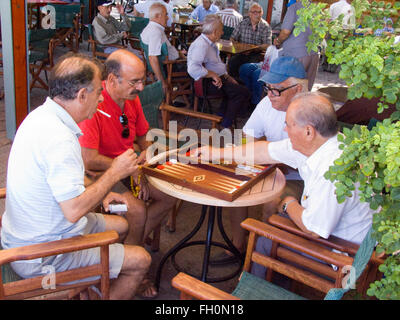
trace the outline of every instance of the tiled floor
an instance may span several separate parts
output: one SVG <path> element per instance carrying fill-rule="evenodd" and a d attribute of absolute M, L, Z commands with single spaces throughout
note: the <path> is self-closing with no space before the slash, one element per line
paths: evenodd
<path fill-rule="evenodd" d="M 153 262 L 150 274 L 154 277 L 156 268 L 161 258 L 168 250 L 188 233 L 192 229 L 200 214 L 201 205 L 184 202 L 178 216 L 176 230 L 173 234 L 162 229 L 160 251 L 152 254 Z M 6 186 L 6 172 L 8 157 L 11 146 L 11 141 L 6 138 L 5 125 L 4 99 L 0 101 L 0 186 Z M 178 264 L 182 265 L 188 270 L 195 271 L 199 268 L 202 258 L 203 250 L 195 247 L 187 248 L 177 255 Z M 170 282 L 176 271 L 169 260 L 165 265 L 162 277 L 161 285 L 158 299 L 179 299 L 178 292 L 171 287 Z M 321 87 L 343 85 L 343 82 L 338 79 L 338 75 L 320 71 L 317 76 L 313 91 Z M 32 108 L 39 106 L 44 100 L 46 96 L 46 91 L 39 89 L 33 89 L 31 95 L 31 104 Z M 214 285 L 226 291 L 231 291 L 234 287 L 238 277 L 233 278 L 235 279 Z M 215 267 L 210 269 L 211 274 L 220 275 L 227 274 L 234 266 L 228 268 Z M 254 207 L 249 209 L 251 217 L 259 218 L 261 213 L 259 207 Z M 4 201 L 0 201 L 0 214 L 4 213 Z M 230 231 L 230 227 L 228 221 L 224 223 L 228 236 Z M 81 51 L 85 54 L 87 48 L 87 44 L 81 44 Z M 238 123 L 239 127 L 243 126 L 247 118 L 243 118 Z M 204 239 L 205 231 L 203 226 L 200 232 L 203 232 L 199 237 Z M 0 90 L 3 91 L 3 79 L 0 77 Z M 229 214 L 229 210 L 224 210 L 224 217 Z M 217 231 L 215 231 L 215 236 L 219 239 L 221 238 Z"/>

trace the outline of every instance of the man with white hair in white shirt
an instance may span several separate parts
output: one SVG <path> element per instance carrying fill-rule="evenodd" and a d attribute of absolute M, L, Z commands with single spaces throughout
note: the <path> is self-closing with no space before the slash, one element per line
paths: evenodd
<path fill-rule="evenodd" d="M 165 94 L 168 89 L 168 83 L 164 76 L 159 62 L 159 58 L 162 54 L 162 46 L 165 42 L 168 52 L 167 60 L 176 60 L 179 58 L 185 58 L 185 51 L 178 51 L 170 42 L 166 36 L 165 29 L 168 17 L 166 8 L 162 3 L 154 2 L 149 9 L 149 16 L 150 20 L 149 24 L 145 27 L 140 36 L 142 42 L 148 46 L 148 55 L 149 63 L 157 79 L 161 81 Z"/>
<path fill-rule="evenodd" d="M 287 214 L 292 221 L 304 232 L 314 237 L 321 237 L 326 239 L 331 235 L 356 243 L 360 244 L 372 225 L 373 211 L 366 202 L 361 202 L 357 185 L 351 196 L 346 198 L 344 202 L 338 203 L 335 193 L 335 185 L 324 177 L 325 173 L 334 162 L 341 155 L 342 151 L 339 147 L 338 134 L 338 126 L 334 108 L 326 95 L 316 92 L 307 92 L 296 95 L 290 104 L 286 113 L 285 124 L 289 139 L 273 142 L 263 141 L 255 142 L 253 148 L 254 154 L 250 155 L 245 152 L 247 146 L 231 147 L 232 158 L 224 160 L 242 163 L 252 157 L 256 164 L 264 164 L 283 163 L 299 170 L 300 175 L 304 181 L 304 190 L 300 201 L 292 196 L 283 197 L 277 207 L 277 211 Z M 206 146 L 196 150 L 192 153 L 193 157 L 197 155 L 203 160 L 216 160 L 227 154 L 227 150 Z M 272 241 L 261 236 L 257 242 L 256 251 L 269 256 Z M 254 263 L 251 272 L 260 277 L 265 277 L 266 268 Z"/>

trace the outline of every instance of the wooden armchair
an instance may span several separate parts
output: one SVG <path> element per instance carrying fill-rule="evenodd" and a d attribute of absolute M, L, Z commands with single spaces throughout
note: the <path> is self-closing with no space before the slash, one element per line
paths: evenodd
<path fill-rule="evenodd" d="M 354 258 L 360 246 L 359 245 L 331 235 L 328 239 L 311 237 L 313 236 L 305 233 L 300 229 L 288 218 L 275 214 L 269 217 L 268 222 L 271 225 L 280 229 L 307 239 L 311 241 L 329 248 L 343 252 Z M 364 296 L 365 296 L 370 283 L 381 278 L 382 276 L 378 269 L 379 265 L 384 262 L 383 258 L 377 257 L 375 251 L 374 251 L 368 264 L 359 279 L 356 287 L 358 292 Z M 323 268 L 319 265 L 315 265 L 313 270 L 333 279 L 336 275 L 329 266 L 326 273 Z M 283 257 L 301 265 L 305 263 L 301 258 L 299 259 L 295 255 L 291 255 L 286 252 Z M 281 254 L 281 252 L 277 252 L 277 254 Z"/>
<path fill-rule="evenodd" d="M 118 49 L 126 49 L 126 46 L 122 45 L 122 43 L 120 44 L 110 44 L 106 45 L 106 46 L 101 44 L 95 39 L 92 24 L 87 24 L 86 26 L 88 30 L 89 37 L 88 41 L 88 45 L 90 46 L 92 54 L 92 57 L 97 58 L 101 60 L 104 60 L 110 55 L 106 53 L 104 51 L 105 46 L 106 47 L 114 47 Z"/>
<path fill-rule="evenodd" d="M 0 287 L 0 300 L 7 299 L 26 299 L 34 297 L 47 295 L 62 291 L 67 291 L 67 298 L 75 298 L 79 293 L 91 286 L 100 284 L 101 288 L 102 299 L 109 299 L 109 245 L 118 241 L 118 234 L 114 230 L 105 232 L 76 237 L 55 241 L 4 250 L 0 250 L 0 272 L 2 280 Z M 101 256 L 101 263 L 96 265 L 74 269 L 54 274 L 54 287 L 49 285 L 49 288 L 44 288 L 43 284 L 49 276 L 42 276 L 26 279 L 22 279 L 14 272 L 9 264 L 11 262 L 21 260 L 27 260 L 50 256 L 88 249 L 100 246 Z M 85 281 L 73 284 L 71 282 L 95 276 L 101 276 L 98 280 Z M 6 188 L 0 189 L 0 199 L 6 197 Z M 0 229 L 1 227 L 1 215 L 0 217 Z"/>
<path fill-rule="evenodd" d="M 40 77 L 43 70 L 45 73 L 46 80 L 47 82 L 47 73 L 53 66 L 53 59 L 54 49 L 57 43 L 57 40 L 53 38 L 55 34 L 55 31 L 51 29 L 34 29 L 28 31 L 29 53 L 29 70 L 31 77 L 30 90 L 35 87 L 44 89 L 48 91 L 48 84 Z"/>
<path fill-rule="evenodd" d="M 165 42 L 161 48 L 161 54 L 158 58 L 159 64 L 164 77 L 167 81 L 168 85 L 168 89 L 166 95 L 166 103 L 171 105 L 177 97 L 182 97 L 187 107 L 191 106 L 188 97 L 192 95 L 192 81 L 190 77 L 187 72 L 186 65 L 186 59 L 167 60 L 168 52 L 167 47 Z M 148 51 L 148 46 L 141 41 L 140 40 L 141 49 L 142 48 L 145 56 L 147 68 L 150 77 L 155 81 L 155 77 L 149 60 Z M 184 71 L 176 71 L 178 68 Z M 180 68 L 176 66 L 180 65 Z"/>
<path fill-rule="evenodd" d="M 244 267 L 244 271 L 236 288 L 230 295 L 210 285 L 204 283 L 184 273 L 180 273 L 172 279 L 172 286 L 181 291 L 181 299 L 187 299 L 194 298 L 203 300 L 210 299 L 236 299 L 261 300 L 270 300 L 305 299 L 300 295 L 285 289 L 269 281 L 273 272 L 278 272 L 292 279 L 326 294 L 325 299 L 341 299 L 361 274 L 369 261 L 374 249 L 375 241 L 371 236 L 372 228 L 368 233 L 354 258 L 334 252 L 322 245 L 254 219 L 249 218 L 242 222 L 241 226 L 250 232 Z M 330 269 L 329 264 L 334 264 L 339 268 L 334 282 L 327 280 L 325 276 L 309 271 L 280 259 L 282 252 L 291 251 L 290 248 L 326 262 L 326 267 Z M 273 248 L 270 256 L 266 256 L 254 251 L 255 241 L 258 236 L 266 237 L 274 242 Z M 268 269 L 266 281 L 249 273 L 251 266 L 253 262 L 266 266 Z M 343 272 L 352 265 L 355 273 L 348 276 Z M 296 254 L 304 259 L 308 259 L 308 263 L 312 265 L 319 262 L 302 255 Z M 347 288 L 342 288 L 342 282 L 347 284 Z M 344 281 L 350 279 L 350 283 Z"/>
<path fill-rule="evenodd" d="M 76 52 L 79 50 L 79 42 L 81 22 L 81 4 L 50 4 L 55 8 L 56 20 L 55 26 L 56 28 L 56 37 L 58 41 L 57 43 L 61 44 L 69 48 L 71 51 Z"/>

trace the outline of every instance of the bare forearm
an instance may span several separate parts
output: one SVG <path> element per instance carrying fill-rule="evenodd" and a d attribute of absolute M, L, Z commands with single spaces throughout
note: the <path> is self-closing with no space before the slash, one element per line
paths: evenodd
<path fill-rule="evenodd" d="M 90 149 L 82 148 L 82 154 L 85 166 L 85 169 L 95 171 L 104 171 L 110 168 L 110 167 L 112 163 L 113 159 L 103 155 L 99 154 L 97 150 L 93 149 Z"/>
<path fill-rule="evenodd" d="M 114 170 L 110 168 L 95 182 L 88 186 L 85 190 L 81 195 L 77 197 L 60 203 L 61 208 L 67 220 L 73 223 L 77 222 L 78 220 L 92 210 L 95 206 L 99 204 L 109 191 L 110 191 L 111 187 L 119 181 L 119 173 Z"/>
<path fill-rule="evenodd" d="M 163 77 L 159 62 L 157 56 L 149 56 L 149 61 L 155 75 L 157 79 L 157 80 L 164 81 L 165 81 L 164 77 Z"/>

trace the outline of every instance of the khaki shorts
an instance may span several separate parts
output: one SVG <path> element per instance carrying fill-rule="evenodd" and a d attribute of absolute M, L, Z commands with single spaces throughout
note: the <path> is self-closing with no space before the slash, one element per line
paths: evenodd
<path fill-rule="evenodd" d="M 42 262 L 35 263 L 31 263 L 24 261 L 19 261 L 11 263 L 13 270 L 20 276 L 24 278 L 29 278 L 39 276 L 43 276 L 55 272 L 60 272 L 76 268 L 88 266 L 100 263 L 100 247 L 88 249 L 44 258 Z M 124 246 L 119 243 L 109 245 L 109 264 L 110 278 L 117 278 L 121 270 L 124 258 Z M 102 214 L 94 213 L 89 213 L 86 215 L 88 222 L 84 230 L 83 234 L 89 234 L 101 232 L 104 232 L 106 226 L 104 217 Z M 100 276 L 75 281 L 69 283 L 74 283 L 99 279 Z"/>

